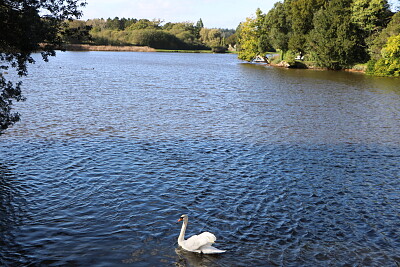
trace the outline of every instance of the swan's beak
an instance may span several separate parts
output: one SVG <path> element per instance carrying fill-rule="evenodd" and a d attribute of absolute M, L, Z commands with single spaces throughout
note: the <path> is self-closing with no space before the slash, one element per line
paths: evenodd
<path fill-rule="evenodd" d="M 183 218 L 179 218 L 177 222 L 179 222 L 183 220 Z"/>

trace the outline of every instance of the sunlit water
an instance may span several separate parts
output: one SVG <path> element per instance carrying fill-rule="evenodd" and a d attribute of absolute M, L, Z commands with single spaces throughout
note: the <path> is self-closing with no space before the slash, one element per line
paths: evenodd
<path fill-rule="evenodd" d="M 400 266 L 400 79 L 375 78 L 353 73 L 281 69 L 241 63 L 234 55 L 103 52 L 61 52 L 48 63 L 38 62 L 29 68 L 30 74 L 24 81 L 24 90 L 27 101 L 16 106 L 23 119 L 0 137 L 0 265 L 13 266 L 40 265 L 119 266 Z M 184 213 L 189 215 L 188 236 L 204 231 L 213 232 L 218 238 L 216 247 L 227 250 L 224 254 L 215 256 L 192 254 L 179 249 L 176 241 L 181 225 L 174 222 Z"/>

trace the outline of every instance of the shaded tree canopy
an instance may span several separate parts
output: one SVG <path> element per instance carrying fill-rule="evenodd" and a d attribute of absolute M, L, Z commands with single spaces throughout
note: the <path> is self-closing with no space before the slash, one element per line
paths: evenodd
<path fill-rule="evenodd" d="M 61 44 L 65 21 L 82 16 L 80 9 L 86 3 L 79 0 L 0 0 L 0 70 L 4 71 L 11 69 L 15 69 L 19 76 L 27 75 L 27 63 L 34 63 L 31 53 L 41 49 L 43 60 L 47 61 L 49 56 L 55 56 L 54 49 Z M 21 83 L 13 83 L 7 80 L 0 71 L 0 133 L 11 125 L 19 120 L 19 114 L 12 112 L 12 107 L 13 101 L 20 101 L 24 99 L 21 93 Z"/>
<path fill-rule="evenodd" d="M 350 8 L 351 0 L 333 0 L 328 3 L 325 8 L 319 10 L 314 17 L 314 28 L 310 33 L 310 45 L 314 53 L 314 57 L 318 65 L 332 69 L 340 69 L 344 67 L 349 67 L 358 62 L 364 62 L 367 57 L 366 50 L 361 48 L 365 47 L 363 39 L 360 38 L 359 29 L 351 21 L 351 13 Z"/>

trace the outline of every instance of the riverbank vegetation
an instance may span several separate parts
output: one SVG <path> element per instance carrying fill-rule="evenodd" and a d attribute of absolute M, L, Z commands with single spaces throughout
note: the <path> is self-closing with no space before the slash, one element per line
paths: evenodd
<path fill-rule="evenodd" d="M 287 64 L 292 66 L 301 61 L 313 66 L 336 70 L 351 68 L 356 65 L 367 64 L 367 73 L 380 76 L 400 76 L 400 12 L 393 12 L 387 0 L 285 0 L 277 3 L 267 14 L 258 9 L 254 18 L 249 18 L 238 26 L 239 58 L 249 61 L 258 55 L 263 55 L 270 51 L 281 51 L 281 60 L 285 60 Z"/>
<path fill-rule="evenodd" d="M 146 46 L 157 49 L 172 50 L 211 50 L 215 52 L 225 52 L 229 46 L 233 47 L 236 45 L 235 30 L 223 29 L 213 29 L 205 28 L 201 19 L 195 24 L 190 22 L 170 23 L 172 22 L 164 23 L 159 20 L 138 19 L 130 18 L 116 18 L 112 19 L 93 19 L 85 21 L 77 20 L 68 22 L 66 30 L 75 34 L 65 39 L 65 43 L 74 44 L 109 45 L 116 46 Z"/>

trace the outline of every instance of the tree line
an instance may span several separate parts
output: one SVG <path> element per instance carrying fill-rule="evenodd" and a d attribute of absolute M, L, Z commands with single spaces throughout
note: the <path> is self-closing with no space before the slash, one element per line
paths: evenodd
<path fill-rule="evenodd" d="M 235 30 L 225 29 L 213 29 L 205 28 L 201 18 L 197 23 L 187 22 L 171 23 L 173 22 L 164 23 L 160 20 L 137 19 L 131 18 L 120 18 L 116 17 L 113 19 L 93 19 L 85 21 L 79 20 L 74 20 L 67 23 L 66 29 L 70 34 L 64 38 L 66 43 L 85 43 L 97 45 L 129 45 L 148 46 L 158 49 L 179 49 L 204 50 L 211 49 L 216 52 L 223 52 L 227 50 L 228 45 L 235 45 L 236 41 L 235 34 Z"/>
<path fill-rule="evenodd" d="M 238 35 L 240 47 L 239 58 L 250 61 L 257 55 L 263 55 L 268 52 L 279 50 L 283 59 L 294 65 L 296 57 L 304 57 L 305 61 L 311 62 L 317 66 L 335 70 L 348 68 L 361 63 L 367 64 L 367 73 L 382 76 L 400 76 L 400 13 L 392 11 L 387 0 L 285 0 L 276 3 L 272 9 L 266 13 L 257 8 L 256 16 L 241 23 L 238 28 Z"/>

